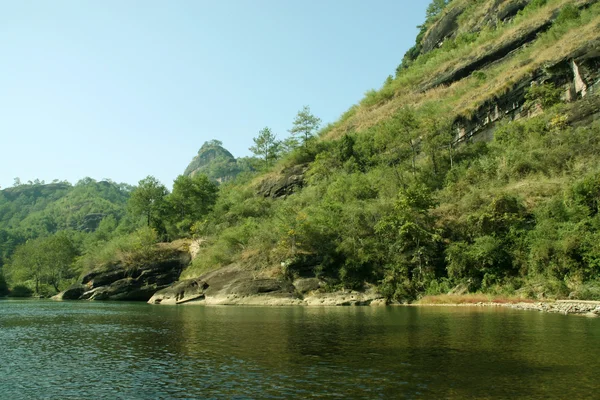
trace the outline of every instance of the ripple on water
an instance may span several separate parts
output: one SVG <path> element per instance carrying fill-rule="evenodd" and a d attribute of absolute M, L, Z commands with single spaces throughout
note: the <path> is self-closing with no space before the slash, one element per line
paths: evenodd
<path fill-rule="evenodd" d="M 592 398 L 597 385 L 595 371 L 599 368 L 600 322 L 593 320 L 522 312 L 489 310 L 334 308 L 184 307 L 154 307 L 138 304 L 116 303 L 86 303 L 16 302 L 0 302 L 0 399 L 40 398 L 77 399 L 88 397 L 113 399 L 184 398 L 451 398 L 500 398 L 516 397 L 541 398 Z"/>

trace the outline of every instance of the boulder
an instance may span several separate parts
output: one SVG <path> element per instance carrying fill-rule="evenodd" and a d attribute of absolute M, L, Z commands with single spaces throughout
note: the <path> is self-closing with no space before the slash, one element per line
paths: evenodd
<path fill-rule="evenodd" d="M 302 294 L 317 290 L 322 286 L 321 281 L 317 278 L 302 278 L 294 280 L 293 284 L 297 292 L 302 293 Z"/>
<path fill-rule="evenodd" d="M 53 300 L 76 300 L 80 298 L 86 290 L 86 287 L 80 284 L 74 284 L 65 290 L 52 297 Z"/>
<path fill-rule="evenodd" d="M 164 289 L 160 290 L 153 295 L 148 302 L 150 304 L 180 304 L 196 300 L 200 300 L 204 299 L 204 291 L 208 288 L 208 284 L 204 281 L 199 279 L 190 279 L 178 282 Z"/>

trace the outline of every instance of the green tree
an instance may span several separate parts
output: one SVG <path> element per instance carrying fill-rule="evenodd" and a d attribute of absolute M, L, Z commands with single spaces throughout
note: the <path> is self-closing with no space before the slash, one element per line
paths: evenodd
<path fill-rule="evenodd" d="M 7 269 L 12 285 L 29 281 L 34 281 L 36 294 L 41 294 L 40 284 L 49 284 L 58 292 L 62 284 L 65 280 L 73 277 L 73 273 L 72 264 L 77 254 L 76 247 L 66 231 L 62 231 L 55 235 L 47 237 L 30 240 L 17 248 Z"/>
<path fill-rule="evenodd" d="M 253 138 L 255 145 L 250 147 L 249 150 L 253 152 L 257 156 L 262 158 L 265 162 L 265 166 L 268 168 L 271 162 L 277 159 L 280 148 L 280 142 L 276 138 L 276 136 L 269 127 L 264 127 L 259 133 L 257 137 Z"/>
<path fill-rule="evenodd" d="M 8 289 L 5 278 L 4 277 L 2 269 L 0 267 L 0 296 L 2 296 L 8 293 Z"/>
<path fill-rule="evenodd" d="M 436 265 L 439 257 L 438 248 L 441 239 L 435 227 L 430 211 L 435 204 L 430 191 L 423 184 L 415 183 L 400 191 L 393 212 L 380 219 L 375 226 L 375 230 L 388 252 L 387 257 L 389 264 L 385 266 L 385 275 L 382 281 L 382 290 L 388 296 L 400 299 L 413 297 L 416 293 L 424 288 L 435 276 Z"/>
<path fill-rule="evenodd" d="M 289 131 L 294 137 L 299 136 L 305 147 L 309 139 L 314 136 L 315 133 L 319 127 L 321 122 L 321 119 L 311 114 L 309 106 L 304 106 L 303 109 L 298 112 L 293 122 L 293 127 Z"/>
<path fill-rule="evenodd" d="M 191 177 L 182 174 L 176 178 L 173 185 L 173 191 L 168 197 L 168 201 L 172 211 L 171 220 L 178 230 L 177 235 L 188 234 L 192 225 L 203 217 L 208 214 L 217 200 L 218 192 L 218 187 L 215 183 L 211 182 L 207 176 L 202 174 L 198 174 Z"/>
<path fill-rule="evenodd" d="M 147 226 L 159 225 L 165 213 L 166 205 L 165 198 L 169 192 L 165 186 L 152 176 L 149 176 L 139 181 L 137 188 L 132 191 L 128 204 L 130 209 L 133 214 L 146 216 Z"/>

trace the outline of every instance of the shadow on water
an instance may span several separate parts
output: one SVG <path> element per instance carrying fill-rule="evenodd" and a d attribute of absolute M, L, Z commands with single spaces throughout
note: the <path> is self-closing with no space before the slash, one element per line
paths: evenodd
<path fill-rule="evenodd" d="M 283 307 L 279 308 L 182 306 L 170 307 L 125 303 L 62 303 L 13 301 L 0 302 L 0 398 L 78 398 L 89 396 L 100 398 L 285 398 L 321 397 L 368 398 L 566 398 L 593 398 L 597 385 L 596 372 L 600 366 L 600 321 L 574 317 L 499 309 L 457 308 Z"/>

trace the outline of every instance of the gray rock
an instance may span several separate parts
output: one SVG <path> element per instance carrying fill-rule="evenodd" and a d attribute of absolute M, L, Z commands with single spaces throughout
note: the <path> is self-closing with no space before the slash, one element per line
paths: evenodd
<path fill-rule="evenodd" d="M 283 170 L 280 174 L 274 177 L 268 177 L 261 182 L 258 187 L 257 193 L 266 197 L 277 198 L 289 195 L 301 189 L 304 184 L 304 175 L 308 168 L 308 164 L 302 164 L 300 165 L 296 165 Z"/>
<path fill-rule="evenodd" d="M 149 300 L 149 304 L 180 304 L 192 301 L 198 301 L 208 304 L 232 305 L 236 304 L 259 305 L 285 305 L 298 304 L 300 300 L 293 285 L 289 282 L 284 280 L 256 276 L 250 271 L 241 268 L 235 265 L 231 265 L 202 275 L 195 279 L 191 279 L 175 283 L 169 287 L 158 292 Z"/>
<path fill-rule="evenodd" d="M 457 28 L 458 28 L 457 19 L 465 11 L 465 6 L 461 6 L 459 7 L 453 7 L 445 14 L 428 30 L 423 39 L 422 44 L 422 53 L 424 54 L 431 51 L 442 44 L 445 39 L 454 35 Z"/>
<path fill-rule="evenodd" d="M 321 281 L 317 278 L 302 278 L 296 279 L 293 283 L 293 285 L 298 292 L 304 294 L 318 289 L 322 286 Z"/>
<path fill-rule="evenodd" d="M 134 267 L 128 267 L 118 264 L 105 266 L 101 269 L 89 272 L 82 277 L 80 287 L 84 288 L 78 298 L 84 300 L 107 300 L 148 301 L 153 294 L 177 281 L 183 268 L 189 261 L 190 257 L 187 251 L 174 251 L 168 259 L 148 263 Z"/>
<path fill-rule="evenodd" d="M 71 286 L 65 290 L 52 297 L 53 300 L 78 300 L 82 296 L 86 289 L 84 285 L 76 284 Z"/>
<path fill-rule="evenodd" d="M 147 303 L 152 304 L 180 304 L 196 300 L 203 300 L 205 295 L 204 291 L 208 288 L 208 284 L 204 281 L 199 279 L 190 279 L 178 282 L 166 288 L 156 292 Z"/>

